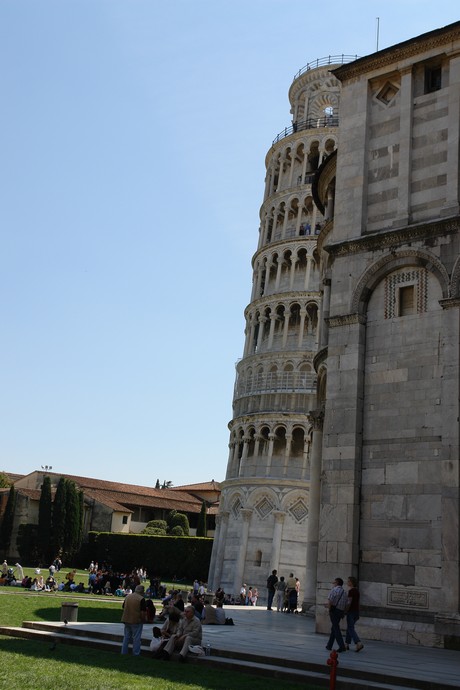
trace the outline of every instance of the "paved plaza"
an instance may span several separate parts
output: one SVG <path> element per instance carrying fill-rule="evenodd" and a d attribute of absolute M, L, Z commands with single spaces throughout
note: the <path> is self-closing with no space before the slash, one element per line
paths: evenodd
<path fill-rule="evenodd" d="M 273 669 L 272 675 L 277 675 L 277 670 L 295 668 L 305 674 L 305 680 L 319 678 L 323 680 L 328 677 L 327 661 L 330 653 L 325 649 L 328 636 L 314 633 L 314 619 L 298 615 L 271 612 L 261 607 L 225 606 L 226 614 L 234 620 L 235 626 L 203 626 L 203 646 L 211 644 L 211 662 L 225 666 L 246 664 L 249 670 L 263 672 L 268 663 Z M 460 687 L 460 652 L 447 650 L 363 640 L 365 647 L 359 654 L 352 651 L 339 655 L 337 690 L 341 688 L 419 688 L 423 690 L 441 690 Z M 46 623 L 48 635 L 62 633 L 73 638 L 75 644 L 85 644 L 84 640 L 107 640 L 117 654 L 123 632 L 123 624 L 73 622 L 66 626 L 62 623 Z M 143 642 L 147 646 L 152 636 L 152 625 L 144 625 Z M 0 634 L 5 634 L 5 629 L 1 629 Z M 36 622 L 33 627 L 42 625 Z"/>

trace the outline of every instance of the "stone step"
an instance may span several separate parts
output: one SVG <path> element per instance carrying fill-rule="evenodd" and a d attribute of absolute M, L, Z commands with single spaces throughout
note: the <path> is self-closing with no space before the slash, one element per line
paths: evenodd
<path fill-rule="evenodd" d="M 187 660 L 193 664 L 203 664 L 219 668 L 226 668 L 252 674 L 300 682 L 314 682 L 320 687 L 329 688 L 329 668 L 325 663 L 319 664 L 258 655 L 247 652 L 223 650 L 213 645 L 210 656 L 189 656 Z M 61 624 L 36 621 L 25 621 L 22 627 L 0 627 L 0 634 L 43 641 L 52 644 L 70 644 L 90 647 L 119 654 L 123 635 L 115 632 L 104 632 L 99 629 L 92 634 L 80 624 Z M 429 681 L 393 677 L 389 678 L 381 673 L 339 666 L 337 676 L 340 681 L 341 690 L 422 690 L 453 690 L 453 686 Z M 149 630 L 149 637 L 143 637 L 141 651 L 142 656 L 150 656 L 149 646 L 151 635 Z"/>

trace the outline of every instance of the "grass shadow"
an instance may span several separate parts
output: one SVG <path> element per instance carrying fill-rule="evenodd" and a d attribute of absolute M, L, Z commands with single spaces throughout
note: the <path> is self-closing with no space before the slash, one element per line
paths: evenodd
<path fill-rule="evenodd" d="M 45 678 L 51 676 L 65 678 L 67 687 L 78 687 L 82 690 L 93 688 L 127 689 L 131 688 L 155 690 L 155 688 L 191 688 L 199 690 L 279 690 L 281 681 L 282 690 L 298 690 L 299 684 L 273 678 L 259 677 L 242 673 L 209 668 L 190 664 L 184 665 L 159 661 L 144 657 L 123 656 L 119 654 L 64 644 L 6 637 L 0 636 L 0 655 L 2 659 L 2 681 L 7 683 L 0 686 L 14 689 L 22 686 L 15 684 L 15 676 L 21 666 L 30 669 L 30 675 L 35 687 L 44 687 Z M 320 690 L 318 686 L 310 686 L 302 683 L 303 690 Z M 43 679 L 39 676 L 41 667 L 45 669 Z M 109 683 L 107 676 L 108 672 L 115 680 Z"/>

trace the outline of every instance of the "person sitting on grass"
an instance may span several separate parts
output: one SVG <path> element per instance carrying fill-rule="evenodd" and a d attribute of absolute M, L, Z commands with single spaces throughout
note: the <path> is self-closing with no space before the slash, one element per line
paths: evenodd
<path fill-rule="evenodd" d="M 57 590 L 57 585 L 56 581 L 54 577 L 50 575 L 47 579 L 45 583 L 45 591 L 48 592 L 53 592 Z"/>
<path fill-rule="evenodd" d="M 202 637 L 202 628 L 201 623 L 195 615 L 195 610 L 193 606 L 189 605 L 185 609 L 183 617 L 180 621 L 178 628 L 177 633 L 171 636 L 164 648 L 162 655 L 163 660 L 169 660 L 171 655 L 175 649 L 179 649 L 179 659 L 182 663 L 186 661 L 186 656 L 191 645 L 201 645 Z"/>

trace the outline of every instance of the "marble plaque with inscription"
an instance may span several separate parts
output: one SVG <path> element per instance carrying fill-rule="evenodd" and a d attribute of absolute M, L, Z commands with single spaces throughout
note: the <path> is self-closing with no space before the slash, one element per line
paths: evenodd
<path fill-rule="evenodd" d="M 429 609 L 429 594 L 427 590 L 421 590 L 397 588 L 393 588 L 389 587 L 387 591 L 387 604 L 390 606 L 394 606 L 406 608 Z"/>

